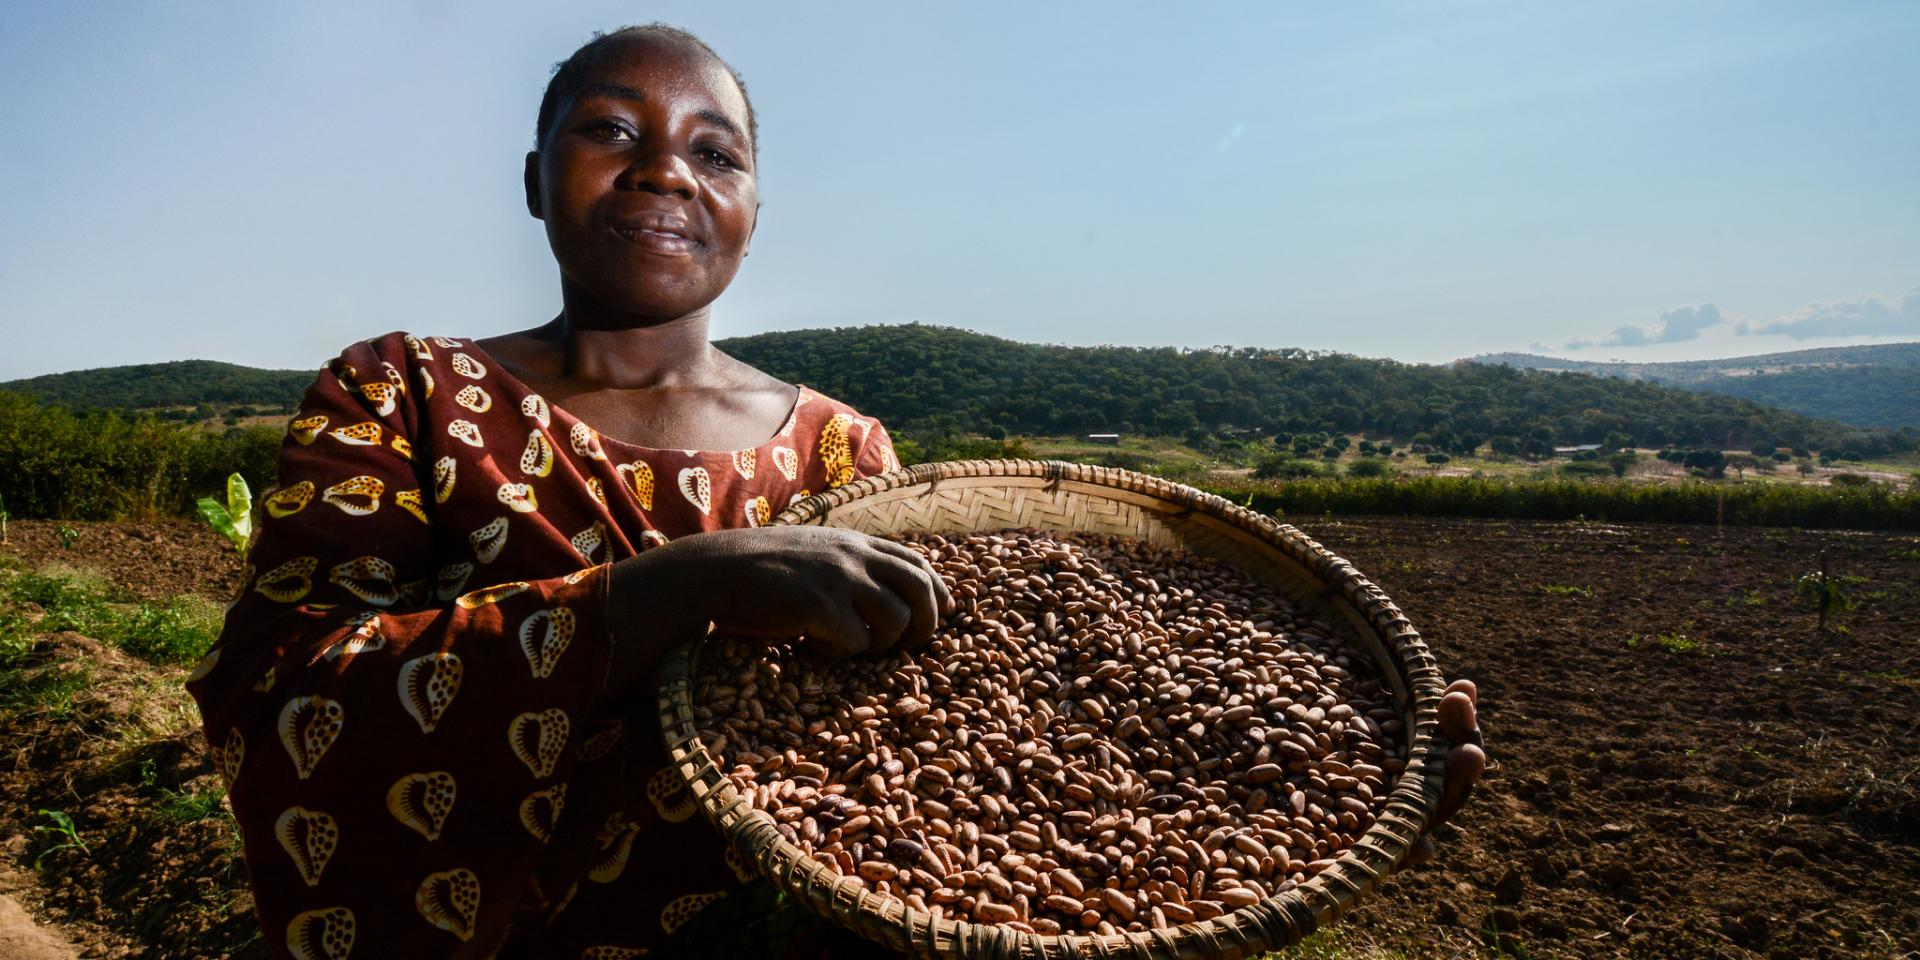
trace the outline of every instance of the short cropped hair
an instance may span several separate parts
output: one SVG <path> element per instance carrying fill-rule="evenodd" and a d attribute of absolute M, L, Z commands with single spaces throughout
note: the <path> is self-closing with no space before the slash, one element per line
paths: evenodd
<path fill-rule="evenodd" d="M 536 125 L 535 150 L 543 149 L 557 110 L 562 102 L 580 91 L 584 86 L 586 72 L 594 57 L 604 46 L 617 39 L 637 36 L 670 41 L 690 46 L 710 56 L 724 67 L 737 85 L 747 108 L 748 130 L 751 148 L 756 159 L 759 145 L 757 119 L 745 82 L 734 68 L 694 34 L 673 26 L 658 22 L 643 25 L 627 26 L 608 32 L 598 32 L 565 60 L 556 64 L 540 104 Z"/>

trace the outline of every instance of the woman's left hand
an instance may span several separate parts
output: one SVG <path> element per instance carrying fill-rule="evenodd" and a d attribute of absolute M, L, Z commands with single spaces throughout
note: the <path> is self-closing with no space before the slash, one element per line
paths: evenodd
<path fill-rule="evenodd" d="M 1486 758 L 1477 721 L 1477 687 L 1471 680 L 1459 679 L 1447 687 L 1438 711 L 1441 734 L 1451 745 L 1443 761 L 1444 776 L 1441 797 L 1437 808 L 1405 863 L 1406 867 L 1432 861 L 1436 851 L 1431 832 L 1453 816 L 1469 799 L 1474 785 L 1485 769 Z"/>

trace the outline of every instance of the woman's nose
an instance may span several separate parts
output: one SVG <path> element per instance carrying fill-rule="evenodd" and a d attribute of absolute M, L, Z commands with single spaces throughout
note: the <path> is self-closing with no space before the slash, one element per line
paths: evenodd
<path fill-rule="evenodd" d="M 621 187 L 665 194 L 676 194 L 688 199 L 694 198 L 699 183 L 686 159 L 673 150 L 655 150 L 636 157 L 623 176 Z"/>

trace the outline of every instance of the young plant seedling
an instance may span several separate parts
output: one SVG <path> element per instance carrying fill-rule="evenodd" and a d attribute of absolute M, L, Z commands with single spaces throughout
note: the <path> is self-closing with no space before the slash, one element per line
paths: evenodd
<path fill-rule="evenodd" d="M 230 475 L 227 482 L 227 503 L 223 505 L 211 497 L 203 497 L 197 501 L 198 512 L 213 529 L 229 539 L 243 559 L 247 553 L 251 531 L 251 514 L 252 500 L 250 490 L 243 476 L 237 472 Z"/>
<path fill-rule="evenodd" d="M 75 824 L 69 815 L 59 810 L 41 809 L 36 813 L 50 820 L 52 825 L 41 825 L 33 827 L 34 833 L 59 842 L 41 852 L 36 859 L 34 866 L 36 871 L 42 870 L 47 858 L 60 850 L 77 849 L 84 855 L 90 856 L 90 850 L 79 835 Z"/>
<path fill-rule="evenodd" d="M 1795 580 L 1798 594 L 1813 604 L 1818 612 L 1817 630 L 1823 633 L 1828 632 L 1829 612 L 1851 610 L 1859 603 L 1852 594 L 1852 588 L 1867 582 L 1867 578 L 1854 575 L 1833 576 L 1829 573 L 1826 555 L 1822 552 L 1820 569 L 1802 575 Z"/>

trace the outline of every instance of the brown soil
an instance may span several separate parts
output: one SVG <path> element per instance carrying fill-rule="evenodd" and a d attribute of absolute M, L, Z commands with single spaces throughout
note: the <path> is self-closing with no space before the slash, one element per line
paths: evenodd
<path fill-rule="evenodd" d="M 115 582 L 141 599 L 161 599 L 180 594 L 195 594 L 225 602 L 238 586 L 241 566 L 229 542 L 198 521 L 173 520 L 141 523 L 92 523 L 65 521 L 11 521 L 6 544 L 0 544 L 0 560 L 11 559 L 32 567 L 55 565 L 93 571 Z M 62 537 L 62 530 L 71 531 L 72 537 Z"/>
<path fill-rule="evenodd" d="M 1394 878 L 1342 925 L 1355 957 L 1370 943 L 1414 957 L 1769 958 L 1920 957 L 1920 701 L 1920 537 L 1823 531 L 1444 520 L 1301 520 L 1306 530 L 1380 583 L 1428 638 L 1447 673 L 1478 680 L 1491 765 L 1471 806 L 1442 835 L 1440 860 Z M 20 875 L 49 844 L 35 810 L 67 810 L 92 851 L 49 854 L 37 882 L 11 893 L 38 917 L 59 923 L 87 957 L 263 957 L 230 827 L 222 818 L 185 821 L 161 813 L 169 791 L 191 791 L 212 776 L 203 747 L 174 720 L 141 714 L 179 707 L 179 678 L 67 633 L 42 642 L 49 670 L 88 664 L 94 682 L 67 709 L 0 716 L 0 853 Z M 225 595 L 239 566 L 220 540 L 189 524 L 83 525 L 71 552 L 60 547 L 52 524 L 29 540 L 15 523 L 13 551 L 25 560 L 101 568 L 143 595 Z M 1835 573 L 1863 576 L 1861 608 L 1836 617 L 1847 632 L 1822 636 L 1791 585 L 1825 550 Z M 170 732 L 132 745 L 102 739 L 102 731 L 135 720 Z"/>

